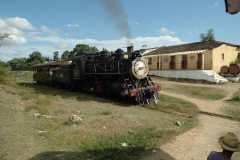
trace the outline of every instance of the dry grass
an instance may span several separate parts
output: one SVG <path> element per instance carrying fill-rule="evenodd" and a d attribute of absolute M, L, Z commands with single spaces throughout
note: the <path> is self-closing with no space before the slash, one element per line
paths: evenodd
<path fill-rule="evenodd" d="M 37 101 L 38 104 L 43 106 L 50 105 L 52 103 L 52 99 L 51 98 L 44 95 L 39 95 Z"/>
<path fill-rule="evenodd" d="M 232 97 L 231 99 L 225 101 L 232 106 L 236 107 L 235 108 L 231 107 L 227 107 L 223 110 L 229 115 L 237 118 L 240 118 L 240 101 L 238 97 L 238 92 L 235 92 Z"/>
<path fill-rule="evenodd" d="M 132 106 L 128 103 L 118 102 L 88 94 L 53 88 L 49 86 L 36 84 L 32 80 L 31 72 L 12 72 L 6 84 L 0 90 L 7 91 L 0 95 L 0 121 L 0 135 L 1 139 L 0 152 L 1 159 L 98 159 L 138 159 L 147 148 L 153 148 L 160 144 L 166 143 L 165 139 L 171 139 L 197 125 L 196 118 L 188 118 L 161 112 L 144 107 Z M 160 98 L 159 107 L 166 108 L 165 112 L 179 112 L 188 114 L 192 114 L 193 111 L 188 112 L 191 106 L 196 109 L 196 106 L 180 100 L 172 99 L 169 97 Z M 78 115 L 83 119 L 82 123 L 74 125 L 68 122 L 68 117 L 73 114 Z M 182 109 L 174 110 L 173 106 L 170 111 L 167 106 L 172 106 L 173 103 L 180 105 Z M 182 122 L 181 127 L 175 125 L 176 120 Z M 34 117 L 35 112 L 45 116 Z M 126 143 L 127 147 L 122 146 L 122 143 Z"/>
<path fill-rule="evenodd" d="M 168 91 L 166 92 L 171 92 L 175 93 L 182 94 L 192 97 L 200 99 L 211 100 L 218 100 L 224 98 L 226 93 L 223 89 L 221 89 L 214 87 L 215 88 L 210 87 L 194 86 L 187 86 L 189 85 L 182 83 L 184 84 L 177 84 L 167 83 L 163 83 L 165 84 L 161 84 L 163 90 Z"/>

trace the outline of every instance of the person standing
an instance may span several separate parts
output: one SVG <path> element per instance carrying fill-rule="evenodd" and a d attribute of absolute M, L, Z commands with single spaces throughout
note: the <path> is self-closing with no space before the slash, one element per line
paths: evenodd
<path fill-rule="evenodd" d="M 231 158 L 234 152 L 239 152 L 240 150 L 240 143 L 237 136 L 232 132 L 228 132 L 225 136 L 219 138 L 218 141 L 219 144 L 223 150 L 222 151 L 222 152 L 211 151 L 211 152 L 207 158 L 207 160 L 231 160 Z"/>

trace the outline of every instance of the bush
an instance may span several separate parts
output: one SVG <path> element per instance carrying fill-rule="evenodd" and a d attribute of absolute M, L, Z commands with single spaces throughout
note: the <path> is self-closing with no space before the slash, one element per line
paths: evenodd
<path fill-rule="evenodd" d="M 0 64 L 0 84 L 3 83 L 3 85 L 6 81 L 5 77 L 8 75 L 8 71 Z"/>
<path fill-rule="evenodd" d="M 240 62 L 240 60 L 236 59 L 236 60 L 231 62 L 230 64 L 239 64 Z"/>
<path fill-rule="evenodd" d="M 0 64 L 0 76 L 2 77 L 6 77 L 8 74 L 7 70 Z"/>

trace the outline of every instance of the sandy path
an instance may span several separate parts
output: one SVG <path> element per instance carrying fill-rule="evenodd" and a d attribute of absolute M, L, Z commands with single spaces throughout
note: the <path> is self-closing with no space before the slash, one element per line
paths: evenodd
<path fill-rule="evenodd" d="M 222 136 L 227 132 L 233 132 L 240 137 L 240 122 L 233 121 L 226 119 L 204 115 L 200 115 L 198 119 L 200 124 L 196 127 L 185 133 L 181 135 L 177 136 L 175 140 L 166 144 L 167 145 L 159 146 L 160 150 L 158 150 L 150 156 L 144 158 L 141 160 L 202 160 L 206 159 L 211 150 L 218 151 L 222 151 L 218 143 L 218 137 Z M 233 154 L 232 160 L 240 160 L 240 152 Z"/>
<path fill-rule="evenodd" d="M 200 114 L 198 118 L 199 122 L 198 126 L 181 135 L 177 136 L 175 140 L 159 147 L 159 150 L 147 157 L 145 157 L 141 160 L 198 160 L 202 160 L 206 159 L 211 150 L 220 151 L 222 150 L 218 144 L 217 138 L 221 136 L 228 132 L 233 132 L 240 138 L 240 122 L 213 116 L 206 115 Z M 227 105 L 224 100 L 231 98 L 232 95 L 240 86 L 239 84 L 212 85 L 200 84 L 194 84 L 178 83 L 183 85 L 218 87 L 226 89 L 227 94 L 225 98 L 221 100 L 215 101 L 209 101 L 197 99 L 183 95 L 162 91 L 159 93 L 166 95 L 176 97 L 185 100 L 189 101 L 197 105 L 201 111 L 209 112 L 214 113 L 220 114 L 224 114 L 221 109 Z M 240 152 L 233 154 L 232 160 L 240 160 Z M 177 83 L 177 82 L 164 81 L 160 83 Z"/>
<path fill-rule="evenodd" d="M 173 93 L 167 92 L 163 90 L 159 93 L 161 94 L 170 96 L 182 99 L 193 103 L 198 106 L 199 110 L 202 111 L 206 112 L 219 114 L 223 115 L 227 115 L 222 111 L 222 108 L 227 107 L 232 108 L 236 108 L 233 106 L 229 105 L 223 101 L 230 99 L 235 92 L 239 90 L 237 89 L 240 88 L 240 84 L 238 83 L 232 83 L 221 85 L 222 84 L 218 85 L 201 84 L 197 84 L 183 83 L 167 81 L 164 81 L 160 83 L 169 83 L 188 86 L 193 86 L 219 88 L 224 89 L 227 93 L 225 97 L 223 99 L 214 101 L 198 99 L 190 97 L 180 94 Z"/>

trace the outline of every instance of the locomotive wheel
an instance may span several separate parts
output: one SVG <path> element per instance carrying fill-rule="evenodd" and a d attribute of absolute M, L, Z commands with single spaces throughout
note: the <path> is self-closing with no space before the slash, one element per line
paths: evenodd
<path fill-rule="evenodd" d="M 134 99 L 134 104 L 137 105 L 139 104 L 139 98 L 137 96 L 133 97 Z"/>

